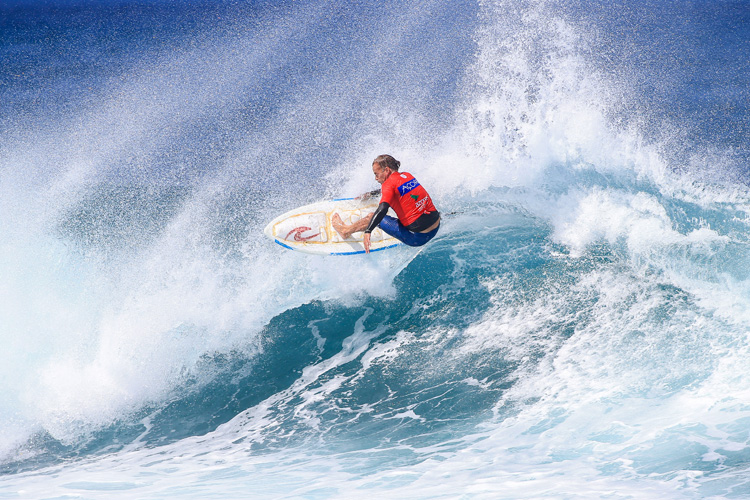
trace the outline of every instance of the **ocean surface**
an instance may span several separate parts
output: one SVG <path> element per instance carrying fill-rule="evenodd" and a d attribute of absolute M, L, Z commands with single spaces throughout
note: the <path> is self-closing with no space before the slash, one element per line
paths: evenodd
<path fill-rule="evenodd" d="M 0 499 L 750 499 L 750 0 L 565 0 L 267 1 L 5 0 L 0 3 Z M 262 235 L 264 224 L 285 210 L 327 198 L 353 196 L 377 187 L 369 165 L 380 153 L 390 153 L 425 186 L 445 218 L 437 237 L 419 251 L 406 248 L 351 257 L 318 257 L 285 250 Z"/>

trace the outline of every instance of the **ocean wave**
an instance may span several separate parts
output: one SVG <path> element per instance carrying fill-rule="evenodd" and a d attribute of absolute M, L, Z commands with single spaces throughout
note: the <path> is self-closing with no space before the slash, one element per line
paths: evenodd
<path fill-rule="evenodd" d="M 33 106 L 22 112 L 26 87 L 11 87 L 15 117 L 27 114 L 31 125 L 0 140 L 0 334 L 4 347 L 0 391 L 2 487 L 43 499 L 63 492 L 171 497 L 199 498 L 208 491 L 230 498 L 252 490 L 260 496 L 347 498 L 360 489 L 383 496 L 508 498 L 634 496 L 649 498 L 741 497 L 747 461 L 746 423 L 749 194 L 741 154 L 690 135 L 705 125 L 696 115 L 664 116 L 662 103 L 644 98 L 643 81 L 626 79 L 623 51 L 636 44 L 635 59 L 648 57 L 638 35 L 656 44 L 659 36 L 621 31 L 644 14 L 636 9 L 615 13 L 605 4 L 507 1 L 473 3 L 423 2 L 420 10 L 387 4 L 323 2 L 236 14 L 191 28 L 168 38 L 177 50 L 144 49 L 129 34 L 121 35 L 133 71 L 93 69 L 92 94 L 71 95 L 72 111 L 49 115 Z M 445 216 L 438 236 L 420 251 L 405 248 L 356 257 L 316 257 L 283 250 L 261 236 L 264 224 L 280 212 L 319 198 L 357 194 L 374 188 L 369 163 L 379 153 L 392 152 L 425 186 Z M 643 21 L 672 29 L 663 7 L 654 4 Z M 677 16 L 703 26 L 688 8 Z M 15 28 L 19 34 L 36 34 L 35 25 Z M 72 32 L 101 36 L 77 24 Z M 74 53 L 88 44 L 69 42 Z"/>

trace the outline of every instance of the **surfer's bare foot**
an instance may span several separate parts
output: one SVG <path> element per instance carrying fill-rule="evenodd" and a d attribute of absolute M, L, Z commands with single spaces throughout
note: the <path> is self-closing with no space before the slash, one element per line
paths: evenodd
<path fill-rule="evenodd" d="M 338 232 L 342 239 L 346 239 L 353 233 L 349 229 L 343 222 L 339 214 L 337 213 L 332 216 L 331 220 L 333 228 Z"/>
<path fill-rule="evenodd" d="M 344 224 L 339 214 L 335 213 L 331 218 L 331 222 L 333 227 L 343 239 L 348 239 L 352 234 L 363 231 L 366 229 L 373 215 L 371 214 L 349 225 Z"/>

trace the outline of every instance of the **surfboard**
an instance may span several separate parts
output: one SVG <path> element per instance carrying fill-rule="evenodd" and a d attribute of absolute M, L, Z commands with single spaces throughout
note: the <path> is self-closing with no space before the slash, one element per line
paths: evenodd
<path fill-rule="evenodd" d="M 284 248 L 311 254 L 324 255 L 352 255 L 365 253 L 363 242 L 363 232 L 355 233 L 345 240 L 334 230 L 331 219 L 337 212 L 345 224 L 351 224 L 372 213 L 377 209 L 378 199 L 360 200 L 351 197 L 320 202 L 300 207 L 285 213 L 275 218 L 265 227 L 264 232 L 268 237 Z M 401 245 L 400 241 L 377 228 L 371 234 L 370 252 L 385 250 Z"/>

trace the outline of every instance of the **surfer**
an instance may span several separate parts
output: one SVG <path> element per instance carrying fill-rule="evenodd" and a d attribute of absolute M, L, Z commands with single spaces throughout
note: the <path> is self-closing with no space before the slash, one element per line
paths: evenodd
<path fill-rule="evenodd" d="M 356 232 L 364 231 L 363 243 L 366 253 L 369 253 L 371 233 L 376 227 L 380 227 L 386 233 L 410 246 L 423 246 L 437 234 L 440 223 L 440 215 L 426 191 L 412 175 L 406 172 L 399 172 L 400 162 L 389 155 L 380 155 L 373 161 L 372 169 L 376 179 L 381 185 L 379 205 L 375 212 L 350 225 L 344 224 L 339 214 L 334 214 L 332 221 L 333 227 L 344 240 Z M 386 214 L 389 208 L 393 208 L 398 218 L 394 218 Z M 377 196 L 378 191 L 366 193 L 365 197 Z"/>

